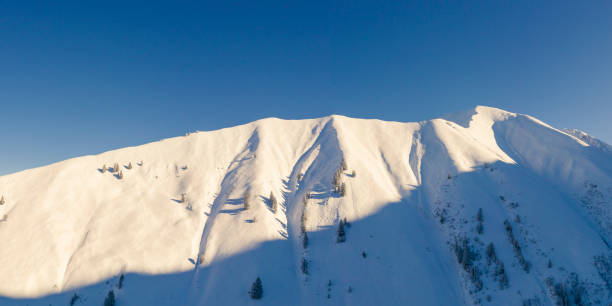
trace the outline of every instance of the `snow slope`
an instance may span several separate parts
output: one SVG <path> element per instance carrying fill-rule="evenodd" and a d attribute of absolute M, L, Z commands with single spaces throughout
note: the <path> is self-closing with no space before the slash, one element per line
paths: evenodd
<path fill-rule="evenodd" d="M 309 120 L 266 119 L 240 126 L 209 132 L 200 132 L 148 144 L 73 159 L 0 177 L 0 193 L 6 200 L 0 207 L 0 305 L 69 305 L 75 293 L 74 305 L 101 305 L 110 289 L 116 294 L 117 305 L 390 305 L 407 304 L 432 305 L 481 304 L 504 305 L 553 305 L 565 297 L 571 303 L 608 305 L 612 300 L 612 154 L 607 143 L 572 132 L 556 130 L 533 117 L 480 106 L 467 112 L 418 123 L 387 122 L 334 116 Z M 347 166 L 339 178 L 346 186 L 344 197 L 333 191 L 332 180 L 344 160 Z M 252 300 L 248 293 L 256 277 L 262 278 L 263 300 Z M 346 242 L 337 243 L 339 223 L 346 218 Z M 123 178 L 101 169 L 112 165 L 119 162 Z M 488 243 L 494 244 L 495 258 L 486 255 Z M 271 191 L 279 201 L 275 212 L 269 196 Z M 245 194 L 250 207 L 245 210 Z"/>

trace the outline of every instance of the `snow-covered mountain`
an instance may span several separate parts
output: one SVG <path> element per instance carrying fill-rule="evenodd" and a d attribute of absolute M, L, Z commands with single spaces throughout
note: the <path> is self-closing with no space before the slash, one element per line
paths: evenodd
<path fill-rule="evenodd" d="M 612 300 L 612 153 L 606 144 L 570 131 L 559 131 L 530 116 L 480 106 L 468 112 L 416 123 L 387 122 L 334 116 L 309 120 L 266 119 L 217 131 L 194 133 L 153 143 L 73 159 L 0 177 L 0 254 L 0 305 L 102 305 L 111 290 L 118 305 L 500 305 L 609 304 Z M 249 292 L 258 276 L 264 292 L 260 300 L 252 299 Z"/>

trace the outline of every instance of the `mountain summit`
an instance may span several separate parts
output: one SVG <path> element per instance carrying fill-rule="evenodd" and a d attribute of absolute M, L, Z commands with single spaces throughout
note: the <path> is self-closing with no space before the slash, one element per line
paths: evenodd
<path fill-rule="evenodd" d="M 0 177 L 0 276 L 0 305 L 100 305 L 111 299 L 121 305 L 455 305 L 556 305 L 609 304 L 612 300 L 612 152 L 607 144 L 576 130 L 560 131 L 532 117 L 480 105 L 471 111 L 415 123 L 390 122 L 333 116 L 308 120 L 265 119 L 227 129 L 193 133 L 152 143 L 77 158 Z"/>

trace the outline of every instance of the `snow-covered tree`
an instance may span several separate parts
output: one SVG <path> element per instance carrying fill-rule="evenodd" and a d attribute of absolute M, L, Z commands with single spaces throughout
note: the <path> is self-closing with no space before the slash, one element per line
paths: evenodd
<path fill-rule="evenodd" d="M 127 166 L 127 169 L 132 169 L 132 164 L 130 161 Z"/>
<path fill-rule="evenodd" d="M 120 172 L 117 174 L 118 179 L 123 179 L 123 175 L 122 171 L 118 171 Z"/>
<path fill-rule="evenodd" d="M 3 195 L 1 198 L 0 196 L 0 205 L 4 205 L 5 204 L 5 200 Z"/>
<path fill-rule="evenodd" d="M 106 165 L 103 165 L 102 169 L 102 173 L 104 173 L 108 170 L 107 169 Z"/>

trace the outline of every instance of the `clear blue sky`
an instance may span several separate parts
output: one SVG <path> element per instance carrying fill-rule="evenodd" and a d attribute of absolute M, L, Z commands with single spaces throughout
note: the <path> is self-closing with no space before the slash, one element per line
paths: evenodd
<path fill-rule="evenodd" d="M 398 4 L 387 1 L 299 1 L 137 2 L 69 3 L 58 1 L 0 1 L 0 175 L 70 158 L 181 135 L 188 131 L 217 129 L 271 116 L 290 119 L 319 117 L 332 114 L 400 121 L 420 121 L 483 104 L 532 115 L 556 127 L 579 128 L 605 141 L 612 142 L 612 1 L 406 1 Z"/>

